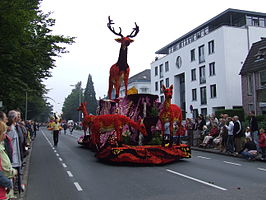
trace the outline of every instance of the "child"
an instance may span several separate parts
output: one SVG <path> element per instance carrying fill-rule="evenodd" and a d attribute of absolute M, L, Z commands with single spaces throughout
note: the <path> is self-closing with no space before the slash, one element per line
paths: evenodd
<path fill-rule="evenodd" d="M 245 131 L 245 138 L 249 137 L 250 139 L 251 137 L 251 132 L 250 127 L 247 127 Z"/>
<path fill-rule="evenodd" d="M 261 151 L 262 155 L 261 159 L 264 160 L 266 160 L 266 134 L 264 129 L 260 129 L 259 134 L 259 144 Z"/>

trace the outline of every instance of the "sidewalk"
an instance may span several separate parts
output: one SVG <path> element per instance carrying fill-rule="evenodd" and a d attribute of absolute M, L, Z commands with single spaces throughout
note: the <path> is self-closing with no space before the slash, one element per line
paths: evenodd
<path fill-rule="evenodd" d="M 237 154 L 230 154 L 223 152 L 222 153 L 219 149 L 209 148 L 203 148 L 191 146 L 191 150 L 206 152 L 210 153 L 223 155 L 228 156 L 242 158 L 244 159 L 241 155 Z M 260 156 L 258 156 L 257 155 L 256 160 L 259 161 L 265 162 L 265 159 L 264 161 L 260 159 Z"/>

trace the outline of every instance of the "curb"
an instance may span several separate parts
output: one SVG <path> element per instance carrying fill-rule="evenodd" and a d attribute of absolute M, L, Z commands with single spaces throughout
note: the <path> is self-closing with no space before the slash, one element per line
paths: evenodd
<path fill-rule="evenodd" d="M 237 157 L 241 158 L 241 156 L 240 155 L 230 154 L 232 155 L 228 154 L 218 151 L 207 149 L 196 147 L 192 147 L 191 145 L 191 150 L 200 151 L 210 153 L 222 155 L 227 156 L 233 157 Z"/>
<path fill-rule="evenodd" d="M 238 158 L 240 158 L 244 159 L 241 155 L 237 154 L 227 154 L 222 152 L 209 149 L 200 148 L 198 147 L 192 147 L 191 145 L 191 150 L 199 151 L 204 152 L 215 154 L 217 154 L 227 156 Z M 262 160 L 258 157 L 254 159 L 257 161 L 266 162 L 265 160 Z"/>

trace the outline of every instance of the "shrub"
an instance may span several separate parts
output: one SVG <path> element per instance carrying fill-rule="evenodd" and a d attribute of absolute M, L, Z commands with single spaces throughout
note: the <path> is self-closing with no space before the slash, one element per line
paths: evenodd
<path fill-rule="evenodd" d="M 220 110 L 217 110 L 215 113 L 216 117 L 219 118 L 221 114 L 227 114 L 231 117 L 236 116 L 238 116 L 240 121 L 244 121 L 245 120 L 245 116 L 244 111 L 243 109 L 224 109 Z"/>

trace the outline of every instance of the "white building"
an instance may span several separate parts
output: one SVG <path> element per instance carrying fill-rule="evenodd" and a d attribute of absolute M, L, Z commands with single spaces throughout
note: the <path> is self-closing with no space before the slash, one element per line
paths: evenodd
<path fill-rule="evenodd" d="M 266 36 L 266 13 L 261 13 L 232 9 L 228 9 L 167 45 L 156 52 L 156 54 L 163 54 L 163 57 L 155 59 L 151 66 L 151 93 L 159 95 L 162 102 L 164 99 L 164 95 L 160 89 L 163 83 L 167 87 L 172 84 L 174 85 L 174 91 L 172 103 L 179 105 L 186 113 L 186 117 L 191 117 L 201 113 L 205 115 L 213 113 L 218 109 L 228 109 L 242 107 L 241 80 L 239 72 L 252 44 L 261 38 Z"/>
<path fill-rule="evenodd" d="M 128 85 L 128 90 L 134 87 L 137 89 L 139 94 L 149 94 L 151 90 L 150 91 L 151 85 L 151 80 L 150 76 L 151 74 L 151 70 L 149 69 L 147 69 L 129 78 Z M 125 89 L 124 84 L 123 84 L 120 89 L 120 97 L 126 96 L 125 95 Z"/>

